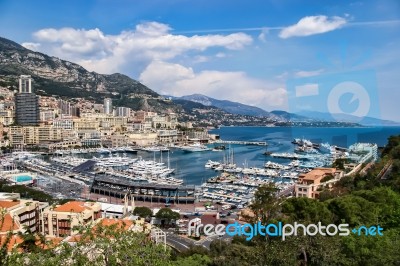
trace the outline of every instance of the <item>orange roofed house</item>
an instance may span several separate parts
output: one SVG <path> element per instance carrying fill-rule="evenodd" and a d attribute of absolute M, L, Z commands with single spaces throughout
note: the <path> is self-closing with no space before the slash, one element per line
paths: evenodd
<path fill-rule="evenodd" d="M 0 235 L 7 234 L 10 230 L 14 233 L 20 232 L 24 232 L 28 229 L 32 232 L 39 231 L 39 217 L 40 209 L 45 207 L 48 205 L 45 203 L 40 203 L 37 201 L 30 200 L 12 199 L 0 199 Z"/>
<path fill-rule="evenodd" d="M 295 185 L 295 193 L 296 197 L 318 198 L 320 191 L 324 188 L 330 189 L 334 183 L 340 180 L 343 176 L 344 172 L 335 168 L 316 168 L 305 174 L 300 174 L 297 182 Z"/>
<path fill-rule="evenodd" d="M 95 221 L 101 218 L 101 205 L 96 202 L 91 202 L 71 201 L 61 205 L 54 207 L 52 206 L 47 208 L 42 212 L 41 219 L 41 225 L 42 233 L 47 236 L 55 236 L 60 237 L 73 235 L 74 231 L 74 226 L 85 225 Z"/>

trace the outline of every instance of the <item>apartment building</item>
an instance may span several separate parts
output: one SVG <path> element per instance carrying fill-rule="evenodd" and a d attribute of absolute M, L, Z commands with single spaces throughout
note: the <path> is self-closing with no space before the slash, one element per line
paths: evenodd
<path fill-rule="evenodd" d="M 8 126 L 14 123 L 14 111 L 12 110 L 0 110 L 0 123 L 6 126 Z"/>
<path fill-rule="evenodd" d="M 10 141 L 11 145 L 15 146 L 20 145 L 36 145 L 43 142 L 58 141 L 62 140 L 62 130 L 54 128 L 50 126 L 41 126 L 39 127 L 27 126 L 25 127 L 10 127 Z"/>
<path fill-rule="evenodd" d="M 101 204 L 94 202 L 71 201 L 61 205 L 54 207 L 49 207 L 44 210 L 41 215 L 40 224 L 41 229 L 42 233 L 47 236 L 51 236 L 62 237 L 69 236 L 74 234 L 78 231 L 74 227 L 78 226 L 87 225 L 101 218 Z"/>
<path fill-rule="evenodd" d="M 119 147 L 128 146 L 130 143 L 129 138 L 127 136 L 123 135 L 112 135 L 110 139 L 111 141 L 111 146 L 114 147 Z"/>
<path fill-rule="evenodd" d="M 54 110 L 41 110 L 40 113 L 40 121 L 43 122 L 50 122 L 54 120 L 55 118 L 55 114 Z"/>
<path fill-rule="evenodd" d="M 129 117 L 131 113 L 131 109 L 127 107 L 117 107 L 115 111 L 115 115 L 119 117 Z"/>
<path fill-rule="evenodd" d="M 295 193 L 296 197 L 318 198 L 319 194 L 322 189 L 331 189 L 334 183 L 338 181 L 344 176 L 344 172 L 335 168 L 316 168 L 305 174 L 300 174 L 297 182 L 295 185 Z"/>
<path fill-rule="evenodd" d="M 73 129 L 74 127 L 73 120 L 71 119 L 55 119 L 57 120 L 53 120 L 53 126 L 54 128 L 65 129 Z"/>
<path fill-rule="evenodd" d="M 98 131 L 100 128 L 100 123 L 101 122 L 90 119 L 75 119 L 74 122 L 74 129 L 80 131 Z"/>
<path fill-rule="evenodd" d="M 151 117 L 148 118 L 151 119 L 152 125 L 153 128 L 172 129 L 173 129 L 176 127 L 177 123 L 177 119 L 175 114 L 171 113 L 172 114 L 162 115 L 158 115 Z"/>
<path fill-rule="evenodd" d="M 178 138 L 178 134 L 177 130 L 173 130 L 163 129 L 161 130 L 157 130 L 158 137 L 159 139 L 159 143 L 172 143 L 177 142 Z"/>
<path fill-rule="evenodd" d="M 158 143 L 158 134 L 155 132 L 146 132 L 136 133 L 130 132 L 132 133 L 127 133 L 128 138 L 130 143 L 142 146 L 153 145 Z"/>
<path fill-rule="evenodd" d="M 21 232 L 25 232 L 29 228 L 30 232 L 35 232 L 39 231 L 40 219 L 40 210 L 48 206 L 48 203 L 42 203 L 37 201 L 29 200 L 24 200 L 20 199 L 18 193 L 18 196 L 11 199 L 0 199 L 0 217 L 1 215 L 0 224 L 0 234 L 7 234 L 10 230 L 14 233 Z"/>
<path fill-rule="evenodd" d="M 15 120 L 18 125 L 23 126 L 34 126 L 39 124 L 40 117 L 39 104 L 39 97 L 33 93 L 31 76 L 27 75 L 21 75 L 19 81 L 19 92 L 15 96 Z"/>

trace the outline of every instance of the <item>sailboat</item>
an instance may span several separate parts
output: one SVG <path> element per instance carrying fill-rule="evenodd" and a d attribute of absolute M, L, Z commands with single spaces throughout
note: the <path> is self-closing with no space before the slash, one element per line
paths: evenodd
<path fill-rule="evenodd" d="M 266 146 L 265 152 L 262 154 L 268 156 L 272 154 L 272 152 L 267 150 L 267 148 Z"/>

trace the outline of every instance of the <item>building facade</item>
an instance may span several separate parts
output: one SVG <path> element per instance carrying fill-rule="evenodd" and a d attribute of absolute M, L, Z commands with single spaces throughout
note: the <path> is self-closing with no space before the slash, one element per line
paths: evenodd
<path fill-rule="evenodd" d="M 101 218 L 101 204 L 94 202 L 89 202 L 71 201 L 53 208 L 49 207 L 42 211 L 40 223 L 41 230 L 44 235 L 49 236 L 63 237 L 72 235 L 78 231 L 73 227 L 87 225 Z"/>
<path fill-rule="evenodd" d="M 16 108 L 15 113 L 15 121 L 18 125 L 23 126 L 36 126 L 39 124 L 40 118 L 39 101 L 39 97 L 33 93 L 17 93 L 15 97 L 15 104 Z"/>
<path fill-rule="evenodd" d="M 24 232 L 29 229 L 32 232 L 38 232 L 40 228 L 39 226 L 40 224 L 40 210 L 49 205 L 46 203 L 41 203 L 37 201 L 29 200 L 25 200 L 19 199 L 19 193 L 17 199 L 1 199 L 0 202 L 1 217 L 0 222 L 0 235 L 9 232 L 7 231 L 18 232 Z"/>
<path fill-rule="evenodd" d="M 295 185 L 295 196 L 298 197 L 318 198 L 320 191 L 325 189 L 329 190 L 332 188 L 333 184 L 340 180 L 344 176 L 344 172 L 335 168 L 316 168 L 305 174 L 300 174 L 297 182 Z"/>
<path fill-rule="evenodd" d="M 104 113 L 107 114 L 112 114 L 113 112 L 112 99 L 110 98 L 105 98 L 104 101 Z"/>
<path fill-rule="evenodd" d="M 39 99 L 37 95 L 32 92 L 31 81 L 31 77 L 26 75 L 21 75 L 19 82 L 19 92 L 15 96 L 15 121 L 18 125 L 23 126 L 34 126 L 38 125 L 40 120 Z"/>

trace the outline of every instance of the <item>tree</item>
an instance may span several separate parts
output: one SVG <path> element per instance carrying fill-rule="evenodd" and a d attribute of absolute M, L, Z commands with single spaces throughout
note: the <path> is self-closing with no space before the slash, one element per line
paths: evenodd
<path fill-rule="evenodd" d="M 79 237 L 74 245 L 70 245 L 68 242 L 64 242 L 56 247 L 38 252 L 21 253 L 14 251 L 8 257 L 6 263 L 0 264 L 5 266 L 22 265 L 30 266 L 43 265 L 80 265 L 84 266 L 99 265 L 153 265 L 158 266 L 167 265 L 173 265 L 170 259 L 170 249 L 164 249 L 164 245 L 158 245 L 150 241 L 147 235 L 129 230 L 125 230 L 121 227 L 114 225 L 112 226 L 97 226 L 94 228 L 83 228 Z"/>
<path fill-rule="evenodd" d="M 347 159 L 343 158 L 339 158 L 337 159 L 333 162 L 332 167 L 339 169 L 344 170 L 344 164 L 347 163 Z"/>
<path fill-rule="evenodd" d="M 322 178 L 320 182 L 322 182 L 320 183 L 326 182 L 333 179 L 335 177 L 331 174 L 328 174 L 326 175 Z"/>
<path fill-rule="evenodd" d="M 279 205 L 282 201 L 277 195 L 278 190 L 274 184 L 270 183 L 259 187 L 255 193 L 253 203 L 249 206 L 254 213 L 256 219 L 261 221 L 263 224 L 267 224 L 269 220 L 276 218 L 280 207 Z"/>
<path fill-rule="evenodd" d="M 174 264 L 174 265 L 179 266 L 203 266 L 210 265 L 212 261 L 207 255 L 195 254 L 192 255 L 188 257 L 180 257 Z"/>
<path fill-rule="evenodd" d="M 285 201 L 282 205 L 282 213 L 288 216 L 293 221 L 300 221 L 305 222 L 312 223 L 320 221 L 324 224 L 329 224 L 332 220 L 333 216 L 332 214 L 324 203 L 317 200 L 303 197 L 301 198 L 291 198 Z"/>
<path fill-rule="evenodd" d="M 352 195 L 347 195 L 345 196 L 326 201 L 328 205 L 328 209 L 333 213 L 335 223 L 340 223 L 344 222 L 349 224 L 350 226 L 365 225 L 369 225 L 376 224 L 378 220 L 378 216 L 379 210 L 375 204 L 361 197 Z"/>
<path fill-rule="evenodd" d="M 45 237 L 41 234 L 37 233 L 32 233 L 29 227 L 26 227 L 26 231 L 24 233 L 20 232 L 19 231 L 17 235 L 22 239 L 22 242 L 17 246 L 20 248 L 25 252 L 36 252 L 41 250 L 41 246 L 42 248 L 46 243 Z"/>
<path fill-rule="evenodd" d="M 400 233 L 399 229 L 395 230 L 391 229 L 392 230 L 385 230 L 383 236 L 376 237 L 351 235 L 341 239 L 340 249 L 340 265 L 399 265 L 400 260 L 399 243 L 399 237 Z"/>
<path fill-rule="evenodd" d="M 147 207 L 143 206 L 144 207 L 135 207 L 134 212 L 133 210 L 133 215 L 136 215 L 141 217 L 142 218 L 146 218 L 144 219 L 151 217 L 152 215 L 153 214 L 151 209 Z"/>
<path fill-rule="evenodd" d="M 176 220 L 180 218 L 180 217 L 179 213 L 173 211 L 169 208 L 162 208 L 157 212 L 156 217 L 156 218 L 160 219 L 162 224 L 170 224 L 171 222 Z"/>

